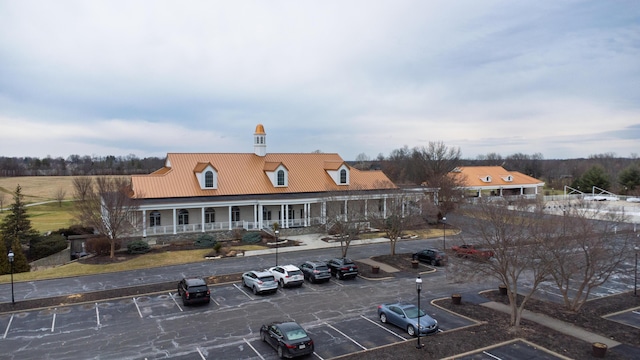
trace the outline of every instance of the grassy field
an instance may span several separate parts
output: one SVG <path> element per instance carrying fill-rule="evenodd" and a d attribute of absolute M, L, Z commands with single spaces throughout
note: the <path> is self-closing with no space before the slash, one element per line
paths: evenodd
<path fill-rule="evenodd" d="M 72 217 L 73 177 L 68 177 L 59 176 L 55 177 L 22 177 L 0 178 L 0 201 L 4 210 L 0 214 L 0 221 L 7 215 L 6 211 L 13 203 L 13 197 L 18 184 L 21 188 L 21 191 L 24 197 L 24 202 L 28 205 L 27 212 L 30 218 L 33 228 L 42 233 L 53 231 L 72 225 L 73 215 Z M 58 202 L 56 198 L 59 191 L 65 192 L 64 201 Z"/>

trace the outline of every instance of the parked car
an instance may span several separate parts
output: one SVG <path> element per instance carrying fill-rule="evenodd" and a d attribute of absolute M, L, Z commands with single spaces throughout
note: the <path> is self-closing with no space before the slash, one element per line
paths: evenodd
<path fill-rule="evenodd" d="M 304 281 L 304 277 L 302 271 L 297 267 L 293 265 L 283 265 L 281 266 L 276 266 L 269 269 L 269 270 L 273 275 L 276 282 L 278 282 L 281 287 L 286 287 L 301 286 Z"/>
<path fill-rule="evenodd" d="M 329 269 L 331 274 L 339 279 L 354 278 L 358 275 L 358 267 L 351 259 L 347 258 L 334 258 L 327 261 L 326 264 Z"/>
<path fill-rule="evenodd" d="M 203 279 L 199 278 L 183 278 L 178 284 L 178 295 L 181 296 L 183 304 L 184 306 L 190 305 L 194 303 L 203 303 L 210 304 L 210 290 L 207 284 Z"/>
<path fill-rule="evenodd" d="M 479 248 L 472 244 L 465 244 L 458 246 L 453 246 L 452 249 L 456 254 L 457 256 L 462 257 L 471 257 L 481 259 L 488 259 L 494 256 L 493 251 L 486 249 Z"/>
<path fill-rule="evenodd" d="M 329 281 L 331 277 L 331 273 L 325 262 L 317 261 L 307 261 L 302 264 L 299 267 L 303 274 L 304 278 L 308 280 L 313 283 Z"/>
<path fill-rule="evenodd" d="M 445 252 L 438 249 L 432 248 L 428 248 L 413 254 L 413 259 L 428 263 L 434 266 L 445 266 L 448 262 L 448 257 Z"/>
<path fill-rule="evenodd" d="M 275 322 L 270 324 L 262 325 L 260 332 L 261 339 L 276 349 L 280 358 L 290 358 L 309 355 L 314 352 L 314 342 L 300 325 L 295 322 Z"/>
<path fill-rule="evenodd" d="M 416 306 L 412 304 L 401 302 L 378 305 L 378 310 L 377 310 L 381 323 L 389 323 L 405 330 L 411 336 L 424 335 L 433 334 L 438 331 L 438 322 Z M 418 317 L 419 319 L 419 327 L 418 324 Z"/>
<path fill-rule="evenodd" d="M 268 292 L 275 293 L 278 288 L 278 284 L 275 280 L 274 275 L 270 272 L 266 270 L 260 271 L 250 271 L 243 273 L 242 278 L 242 285 L 247 287 L 252 290 L 254 294 L 264 293 Z"/>

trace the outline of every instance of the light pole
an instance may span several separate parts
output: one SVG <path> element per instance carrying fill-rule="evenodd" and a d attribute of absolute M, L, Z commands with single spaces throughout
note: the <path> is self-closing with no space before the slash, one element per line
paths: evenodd
<path fill-rule="evenodd" d="M 421 350 L 422 346 L 420 342 L 420 336 L 421 332 L 420 327 L 420 295 L 422 287 L 422 280 L 419 274 L 418 275 L 415 281 L 418 298 L 418 311 L 417 316 L 418 314 L 418 319 L 417 326 L 418 324 L 417 335 L 417 343 L 416 348 Z"/>
<path fill-rule="evenodd" d="M 639 247 L 635 247 L 635 259 L 634 278 L 634 296 L 637 296 L 637 288 L 638 270 L 638 252 L 640 249 Z"/>
<path fill-rule="evenodd" d="M 275 230 L 276 249 L 275 255 L 276 253 L 275 260 L 275 265 L 278 266 L 278 244 L 279 238 L 278 240 L 279 231 L 277 230 Z"/>
<path fill-rule="evenodd" d="M 446 251 L 446 217 L 444 217 L 442 218 L 443 226 L 443 251 Z"/>
<path fill-rule="evenodd" d="M 14 254 L 12 250 L 9 250 L 8 257 L 10 263 L 11 273 L 11 285 L 12 301 L 12 305 L 15 305 L 14 294 L 13 276 L 14 264 L 13 266 L 14 258 Z"/>

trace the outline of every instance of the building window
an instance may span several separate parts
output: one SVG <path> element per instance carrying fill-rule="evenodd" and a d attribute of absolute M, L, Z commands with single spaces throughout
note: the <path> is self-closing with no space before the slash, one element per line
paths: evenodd
<path fill-rule="evenodd" d="M 284 170 L 279 170 L 277 173 L 277 185 L 280 186 L 284 186 L 285 184 L 285 174 Z"/>
<path fill-rule="evenodd" d="M 290 219 L 294 219 L 295 217 L 295 211 L 292 206 L 289 206 L 288 209 L 288 218 Z"/>
<path fill-rule="evenodd" d="M 271 211 L 263 208 L 263 220 L 270 220 L 272 219 L 272 215 Z"/>
<path fill-rule="evenodd" d="M 214 179 L 213 172 L 211 171 L 207 171 L 205 174 L 205 187 L 208 188 L 213 188 L 214 186 Z"/>
<path fill-rule="evenodd" d="M 232 217 L 232 221 L 240 221 L 240 208 L 236 206 L 233 206 L 232 209 L 231 215 Z"/>
<path fill-rule="evenodd" d="M 184 209 L 182 209 L 178 211 L 178 225 L 185 225 L 189 224 L 189 214 L 188 210 Z"/>
<path fill-rule="evenodd" d="M 341 169 L 343 170 L 340 170 L 340 184 L 346 184 L 347 182 L 347 171 L 345 169 Z"/>
<path fill-rule="evenodd" d="M 161 226 L 161 216 L 159 211 L 152 211 L 150 214 L 149 222 L 151 227 Z"/>
<path fill-rule="evenodd" d="M 305 215 L 304 217 L 304 210 L 302 207 L 300 210 L 300 218 L 303 219 L 304 219 Z"/>
<path fill-rule="evenodd" d="M 214 223 L 215 221 L 215 210 L 212 208 L 205 208 L 205 223 Z"/>

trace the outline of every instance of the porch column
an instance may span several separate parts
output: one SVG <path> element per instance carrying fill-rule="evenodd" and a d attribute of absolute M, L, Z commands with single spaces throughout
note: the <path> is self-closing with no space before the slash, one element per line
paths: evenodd
<path fill-rule="evenodd" d="M 321 215 L 320 213 L 321 218 L 321 222 L 322 224 L 326 224 L 326 200 L 323 200 L 321 204 Z"/>
<path fill-rule="evenodd" d="M 253 224 L 254 230 L 258 222 L 258 217 L 257 210 L 258 206 L 259 205 L 255 204 L 253 206 Z"/>
<path fill-rule="evenodd" d="M 344 202 L 344 220 L 345 222 L 348 218 L 348 200 L 345 199 Z"/>
<path fill-rule="evenodd" d="M 174 208 L 172 209 L 173 223 L 173 233 L 174 235 L 177 234 L 177 217 L 176 208 Z"/>
<path fill-rule="evenodd" d="M 520 190 L 520 195 L 523 195 L 524 193 L 524 187 L 521 187 Z"/>
<path fill-rule="evenodd" d="M 308 203 L 304 203 L 304 225 L 305 227 L 309 226 L 309 208 L 310 204 Z"/>
<path fill-rule="evenodd" d="M 201 207 L 201 232 L 205 233 L 205 207 Z"/>
<path fill-rule="evenodd" d="M 261 230 L 263 227 L 263 215 L 264 209 L 262 204 L 259 204 L 258 207 L 258 221 L 259 225 L 258 225 Z"/>
<path fill-rule="evenodd" d="M 228 215 L 229 225 L 228 230 L 232 230 L 232 206 L 228 206 Z"/>
<path fill-rule="evenodd" d="M 278 218 L 278 221 L 281 228 L 286 228 L 285 215 L 285 205 L 283 204 L 281 204 Z"/>
<path fill-rule="evenodd" d="M 386 219 L 387 215 L 386 216 L 387 212 L 387 196 L 384 197 L 383 206 L 383 219 Z"/>
<path fill-rule="evenodd" d="M 147 235 L 146 230 L 147 232 L 146 219 L 146 210 L 142 210 L 142 224 L 143 232 L 142 230 L 143 237 L 146 237 Z"/>
<path fill-rule="evenodd" d="M 364 202 L 364 218 L 367 219 L 368 219 L 368 199 L 365 199 Z"/>

